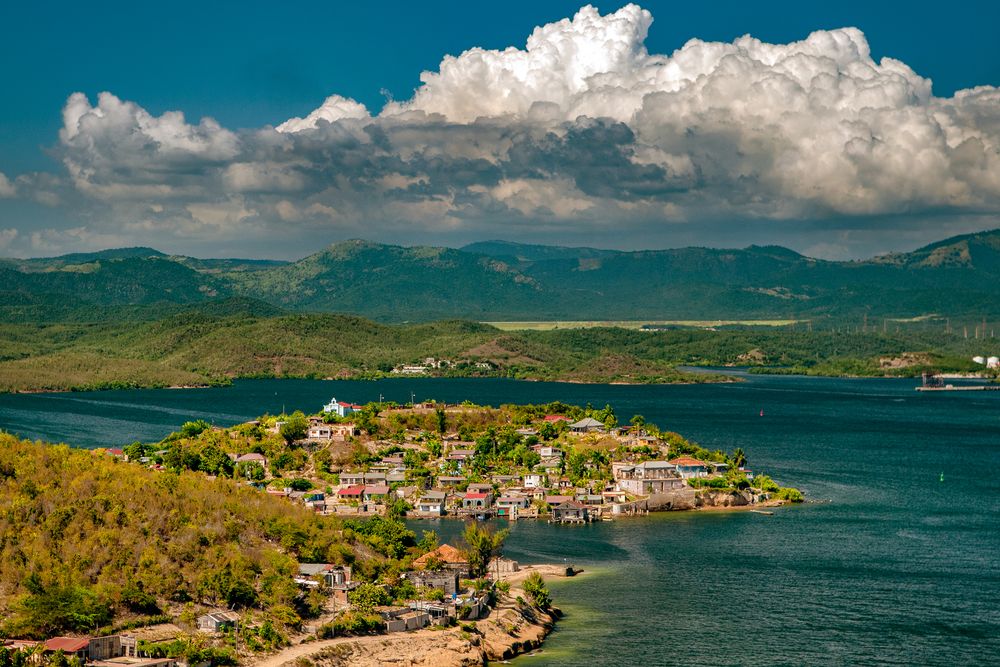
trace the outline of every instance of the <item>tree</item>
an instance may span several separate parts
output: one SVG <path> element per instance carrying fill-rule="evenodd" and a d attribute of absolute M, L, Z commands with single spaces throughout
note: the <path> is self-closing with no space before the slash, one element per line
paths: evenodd
<path fill-rule="evenodd" d="M 494 532 L 489 528 L 474 521 L 470 521 L 466 526 L 463 536 L 468 548 L 463 552 L 469 564 L 470 575 L 475 579 L 486 575 L 491 561 L 494 557 L 498 557 L 502 552 L 503 546 L 509 534 L 509 530 L 505 529 Z"/>
<path fill-rule="evenodd" d="M 197 436 L 207 429 L 211 428 L 211 424 L 204 420 L 186 421 L 181 427 L 180 432 L 183 437 L 189 438 L 193 438 Z"/>
<path fill-rule="evenodd" d="M 747 461 L 743 448 L 736 448 L 733 453 L 731 457 L 731 462 L 733 467 L 737 469 L 744 467 Z"/>
<path fill-rule="evenodd" d="M 551 596 L 540 574 L 536 571 L 531 573 L 525 580 L 523 586 L 525 592 L 534 605 L 543 609 L 548 608 L 551 604 Z"/>
<path fill-rule="evenodd" d="M 636 414 L 630 419 L 630 423 L 635 427 L 637 431 L 641 431 L 645 426 L 646 422 L 644 416 L 640 414 Z"/>
<path fill-rule="evenodd" d="M 447 419 L 446 414 L 444 408 L 438 407 L 435 412 L 436 416 L 437 425 L 437 429 L 440 434 L 444 434 L 447 429 Z"/>
<path fill-rule="evenodd" d="M 290 415 L 280 429 L 280 433 L 287 443 L 290 444 L 297 440 L 303 439 L 307 435 L 309 423 L 302 411 L 297 411 Z"/>
<path fill-rule="evenodd" d="M 390 604 L 392 600 L 391 596 L 386 589 L 382 586 L 370 583 L 362 583 L 357 588 L 350 592 L 348 597 L 351 604 L 360 611 L 364 613 L 372 613 L 376 607 Z"/>

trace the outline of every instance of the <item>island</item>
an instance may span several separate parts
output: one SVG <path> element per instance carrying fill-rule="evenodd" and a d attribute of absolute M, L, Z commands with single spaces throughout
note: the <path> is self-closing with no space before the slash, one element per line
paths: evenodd
<path fill-rule="evenodd" d="M 613 408 L 562 404 L 487 406 L 426 401 L 405 405 L 383 402 L 361 405 L 333 398 L 312 416 L 299 411 L 226 427 L 191 420 L 160 442 L 90 450 L 28 442 L 0 434 L 0 502 L 8 510 L 0 529 L 0 665 L 131 667 L 252 664 L 264 667 L 375 665 L 399 655 L 416 665 L 483 664 L 537 648 L 560 617 L 545 580 L 579 574 L 574 565 L 523 565 L 503 555 L 510 524 L 526 520 L 547 521 L 566 531 L 597 521 L 625 520 L 657 511 L 765 507 L 803 500 L 801 493 L 749 468 L 744 451 L 712 451 L 636 416 L 620 425 Z M 444 543 L 421 519 L 432 517 L 465 520 L 460 539 Z"/>

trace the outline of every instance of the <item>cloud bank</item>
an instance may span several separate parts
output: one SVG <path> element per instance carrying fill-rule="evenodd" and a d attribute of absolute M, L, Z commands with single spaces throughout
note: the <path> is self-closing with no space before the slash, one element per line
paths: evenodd
<path fill-rule="evenodd" d="M 443 59 L 436 72 L 424 72 L 413 97 L 373 113 L 354 100 L 333 94 L 311 113 L 257 129 L 233 132 L 208 117 L 192 124 L 179 111 L 154 116 L 137 104 L 102 92 L 93 105 L 83 93 L 73 93 L 65 105 L 58 151 L 67 173 L 58 183 L 0 177 L 0 197 L 25 196 L 78 210 L 98 239 L 109 233 L 139 239 L 259 240 L 263 247 L 276 238 L 413 238 L 425 233 L 437 237 L 530 239 L 534 236 L 610 234 L 638 239 L 666 228 L 730 220 L 740 225 L 861 219 L 873 227 L 901 217 L 943 213 L 992 217 L 1000 208 L 1000 88 L 983 86 L 938 99 L 929 81 L 892 57 L 874 61 L 864 34 L 854 28 L 815 32 L 797 43 L 768 44 L 747 35 L 727 44 L 693 39 L 670 55 L 650 54 L 643 44 L 654 17 L 637 5 L 604 16 L 589 5 L 570 18 L 534 29 L 524 48 L 474 49 Z"/>

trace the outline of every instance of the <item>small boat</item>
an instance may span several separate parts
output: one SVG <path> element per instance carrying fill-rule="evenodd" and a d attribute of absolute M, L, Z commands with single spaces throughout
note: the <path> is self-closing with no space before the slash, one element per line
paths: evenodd
<path fill-rule="evenodd" d="M 762 510 L 753 509 L 749 510 L 749 512 L 767 515 L 773 515 L 774 513 L 773 511 L 767 510 Z"/>

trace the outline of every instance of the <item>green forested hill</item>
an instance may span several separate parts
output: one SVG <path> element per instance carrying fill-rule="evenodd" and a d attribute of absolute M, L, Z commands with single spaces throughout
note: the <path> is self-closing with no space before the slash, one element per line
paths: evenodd
<path fill-rule="evenodd" d="M 460 250 L 430 247 L 409 248 L 358 241 L 339 243 L 292 263 L 255 260 L 210 260 L 168 256 L 151 249 L 135 248 L 55 258 L 0 261 L 0 321 L 102 321 L 128 313 L 128 318 L 158 317 L 175 305 L 194 304 L 241 294 L 290 311 L 351 313 L 383 321 L 424 321 L 453 318 L 480 320 L 659 320 L 806 319 L 857 322 L 863 318 L 910 318 L 930 315 L 977 320 L 1000 318 L 994 286 L 1000 281 L 1000 230 L 951 238 L 912 252 L 852 262 L 821 261 L 775 246 L 728 249 L 689 248 L 633 252 L 523 245 L 505 242 L 482 242 Z"/>
<path fill-rule="evenodd" d="M 409 324 L 385 324 L 349 315 L 288 313 L 266 303 L 239 297 L 185 307 L 175 306 L 158 319 L 109 320 L 102 322 L 0 324 L 0 391 L 195 385 L 222 382 L 241 377 L 374 377 L 402 364 L 421 363 L 427 356 L 456 362 L 455 366 L 433 371 L 441 375 L 488 376 L 593 382 L 702 382 L 713 377 L 676 371 L 678 365 L 742 365 L 793 368 L 799 371 L 837 375 L 919 374 L 923 370 L 982 370 L 970 361 L 974 354 L 992 354 L 996 348 L 986 341 L 964 338 L 960 330 L 950 333 L 918 323 L 897 331 L 828 329 L 808 330 L 807 326 L 644 330 L 611 328 L 505 331 L 477 322 L 454 320 Z"/>
<path fill-rule="evenodd" d="M 0 580 L 0 635 L 18 637 L 44 637 L 64 632 L 92 632 L 98 627 L 123 618 L 160 614 L 168 605 L 198 604 L 255 608 L 277 622 L 296 623 L 298 591 L 292 580 L 298 562 L 342 562 L 353 557 L 352 547 L 340 536 L 339 523 L 225 478 L 211 479 L 199 473 L 157 473 L 94 451 L 26 442 L 0 432 Z"/>

